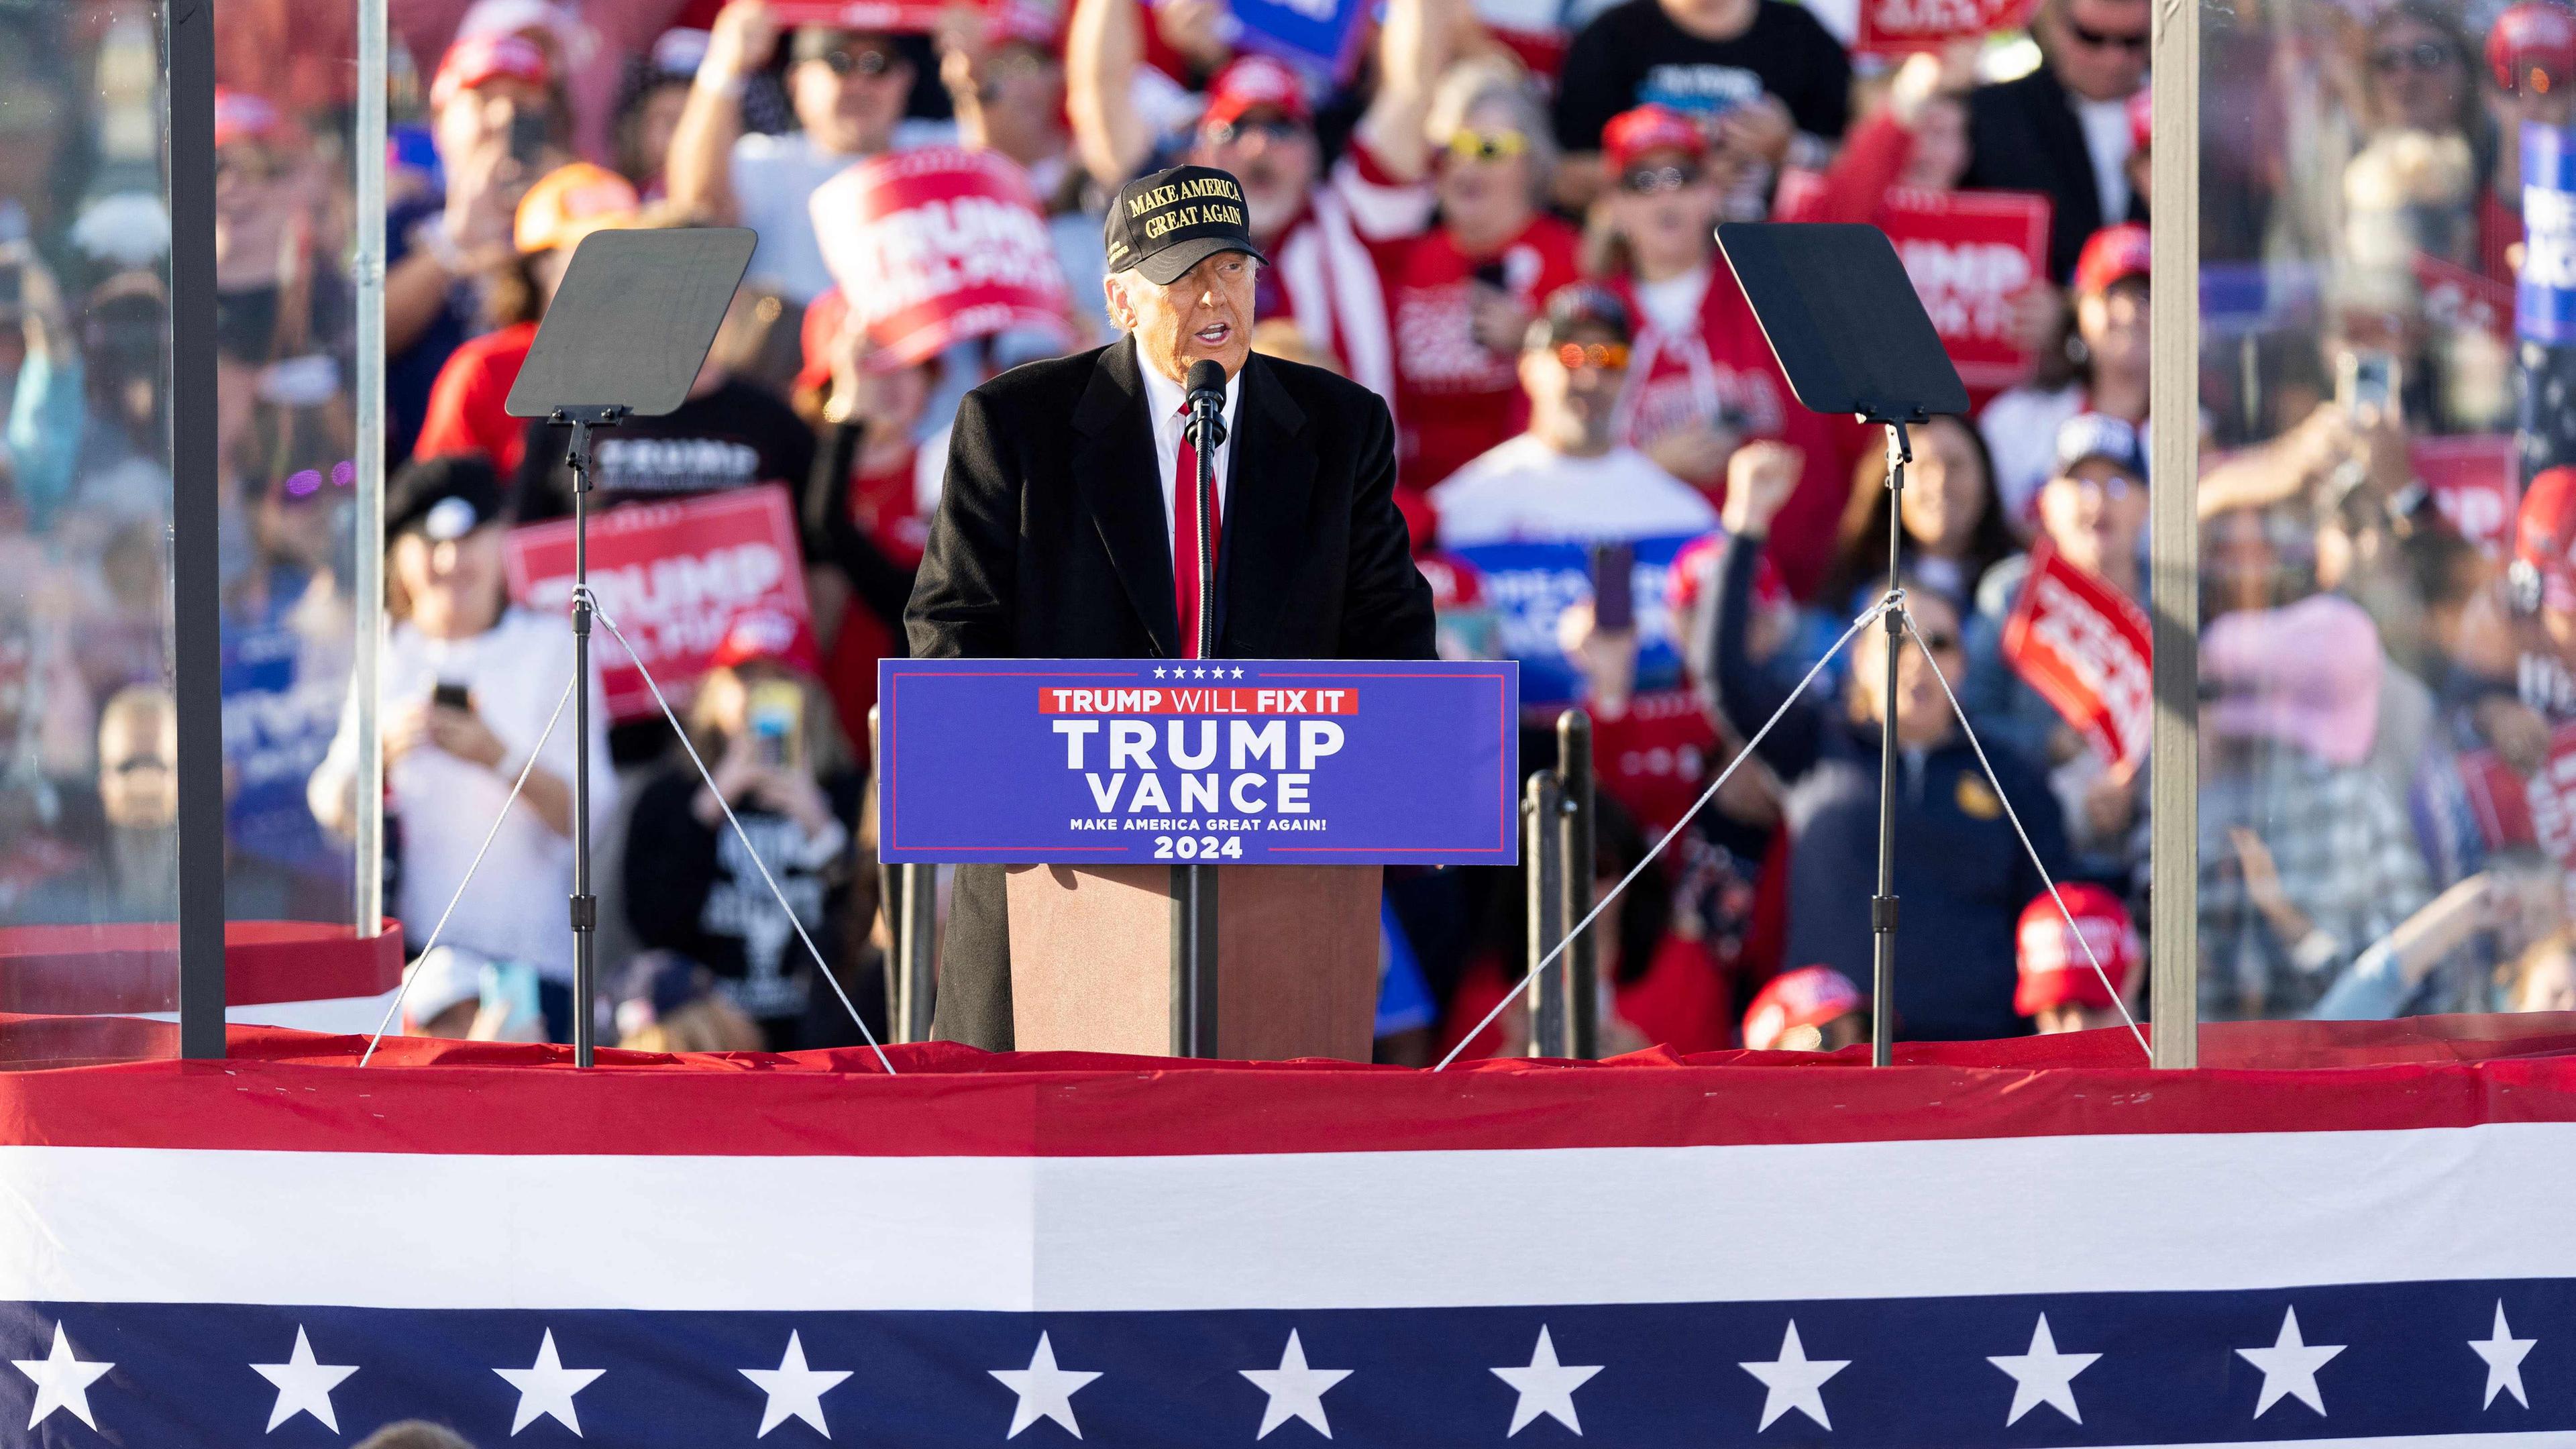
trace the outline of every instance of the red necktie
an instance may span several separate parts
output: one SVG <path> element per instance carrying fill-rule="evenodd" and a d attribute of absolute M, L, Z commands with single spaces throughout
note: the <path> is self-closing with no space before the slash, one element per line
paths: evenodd
<path fill-rule="evenodd" d="M 1185 425 L 1178 448 L 1176 461 L 1173 548 L 1176 601 L 1184 657 L 1205 658 L 1201 645 L 1197 585 L 1199 576 L 1198 465 L 1196 448 Z M 1221 527 L 1221 509 L 1211 492 L 1208 540 L 1212 558 Z"/>

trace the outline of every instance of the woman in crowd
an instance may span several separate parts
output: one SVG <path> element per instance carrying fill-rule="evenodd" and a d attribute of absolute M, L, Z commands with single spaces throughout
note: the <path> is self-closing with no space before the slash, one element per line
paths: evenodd
<path fill-rule="evenodd" d="M 1996 397 L 1979 415 L 1978 423 L 1995 466 L 1995 479 L 2009 519 L 2026 531 L 2036 522 L 2030 514 L 2040 487 L 2051 475 L 2057 429 L 2066 419 L 2083 412 L 2103 413 L 2144 427 L 2148 412 L 2150 239 L 2147 226 L 2125 223 L 2096 233 L 2082 249 L 2073 276 L 2072 328 L 2057 339 L 2052 352 L 2043 352 L 2035 378 Z"/>
<path fill-rule="evenodd" d="M 644 787 L 630 823 L 624 866 L 626 911 L 638 942 L 683 955 L 714 970 L 728 1001 L 754 1020 L 771 1049 L 798 1049 L 811 993 L 830 989 L 814 978 L 814 962 L 794 928 L 800 924 L 819 950 L 834 951 L 846 940 L 850 850 L 862 786 L 825 693 L 795 657 L 801 641 L 794 620 L 756 617 L 737 622 L 699 683 L 689 717 L 691 742 L 714 776 L 712 786 L 681 756 Z M 769 889 L 772 880 L 796 913 L 792 924 Z M 728 805 L 743 829 L 739 836 L 724 816 Z"/>
<path fill-rule="evenodd" d="M 1750 439 L 1790 443 L 1804 462 L 1799 485 L 1777 519 L 1770 557 L 1795 595 L 1811 599 L 1832 561 L 1835 527 L 1843 509 L 1853 462 L 1865 444 L 1864 431 L 1847 419 L 1814 413 L 1798 405 L 1739 286 L 1716 253 L 1713 229 L 1730 179 L 1746 162 L 1722 147 L 1711 150 L 1698 124 L 1676 112 L 1649 104 L 1619 114 L 1604 130 L 1602 144 L 1612 183 L 1594 218 L 1611 284 L 1640 321 L 1618 424 L 1621 442 L 1645 452 L 1667 471 L 1714 497 L 1726 488 L 1728 456 Z"/>
<path fill-rule="evenodd" d="M 459 890 L 497 820 L 468 896 L 447 921 L 444 939 L 492 958 L 534 965 L 549 1038 L 570 1039 L 572 954 L 565 912 L 572 881 L 574 730 L 564 691 L 574 677 L 572 635 L 565 623 L 506 603 L 500 483 L 488 461 L 470 456 L 415 460 L 389 483 L 385 507 L 389 629 L 379 664 L 388 842 L 400 835 L 397 909 L 409 940 L 421 945 Z M 356 810 L 358 713 L 354 699 L 307 793 L 317 819 L 346 835 Z M 617 784 L 607 765 L 606 708 L 595 675 L 591 683 L 591 825 L 604 832 L 616 809 Z M 524 769 L 517 804 L 509 796 Z"/>
<path fill-rule="evenodd" d="M 1943 416 L 1910 430 L 1916 461 L 1907 469 L 1902 506 L 1901 567 L 1964 611 L 1971 604 L 1987 571 L 2015 552 L 2015 540 L 1993 481 L 1993 466 L 1981 435 L 1963 419 Z M 1818 597 L 1846 619 L 1845 600 L 1862 608 L 1884 588 L 1889 507 L 1884 456 L 1865 453 L 1855 466 L 1851 497 L 1839 528 L 1836 566 Z"/>
<path fill-rule="evenodd" d="M 2009 800 L 2042 864 L 2059 876 L 2067 866 L 2062 826 L 2041 773 L 2012 748 L 1989 744 L 1996 781 L 1991 783 L 1957 723 L 1947 692 L 1965 672 L 1958 611 L 1937 589 L 1910 587 L 1906 604 L 1923 647 L 1899 640 L 1898 700 L 1884 698 L 1885 631 L 1866 627 L 1855 638 L 1848 718 L 1838 720 L 1822 700 L 1790 700 L 1754 661 L 1748 641 L 1753 572 L 1773 521 L 1797 485 L 1798 459 L 1784 446 L 1755 443 L 1732 461 L 1724 519 L 1729 541 L 1716 564 L 1712 680 L 1728 726 L 1749 736 L 1786 708 L 1757 751 L 1785 783 L 1790 847 L 1787 959 L 1829 965 L 1852 979 L 1867 979 L 1874 958 L 1870 914 L 1878 849 L 1881 731 L 1894 703 L 1902 775 L 1895 792 L 1896 892 L 1906 903 L 1892 1006 L 1899 1035 L 1919 1039 L 2009 1037 L 2027 1029 L 2012 1006 L 2017 976 L 2014 930 L 2021 910 L 2045 883 L 2004 812 Z"/>

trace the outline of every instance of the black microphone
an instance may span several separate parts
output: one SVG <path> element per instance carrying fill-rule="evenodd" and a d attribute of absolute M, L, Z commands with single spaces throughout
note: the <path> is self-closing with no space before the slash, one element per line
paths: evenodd
<path fill-rule="evenodd" d="M 1224 404 L 1227 379 L 1222 365 L 1210 358 L 1192 363 L 1185 377 L 1185 402 L 1191 414 L 1187 429 L 1194 447 L 1209 449 L 1224 444 L 1227 434 L 1221 415 Z"/>

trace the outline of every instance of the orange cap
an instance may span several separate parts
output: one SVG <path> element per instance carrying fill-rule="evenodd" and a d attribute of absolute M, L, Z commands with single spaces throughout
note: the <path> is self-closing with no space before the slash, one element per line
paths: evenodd
<path fill-rule="evenodd" d="M 522 255 L 573 246 L 592 232 L 631 224 L 641 208 L 638 193 L 622 176 L 594 164 L 579 161 L 558 168 L 538 180 L 523 197 L 515 213 L 514 241 Z"/>

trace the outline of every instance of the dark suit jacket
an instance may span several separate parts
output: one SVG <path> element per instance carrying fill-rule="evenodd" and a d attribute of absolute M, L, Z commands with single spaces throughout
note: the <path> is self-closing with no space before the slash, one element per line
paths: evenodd
<path fill-rule="evenodd" d="M 1179 630 L 1167 516 L 1133 340 L 1101 350 L 1024 365 L 971 390 L 956 413 L 943 492 L 905 618 L 912 654 L 926 658 L 1179 658 Z M 1222 515 L 1213 654 L 1239 658 L 1432 659 L 1435 623 L 1429 587 L 1412 563 L 1405 525 L 1392 500 L 1395 464 L 1391 418 L 1380 397 L 1319 368 L 1253 355 L 1243 372 Z M 1013 1040 L 1007 919 L 1001 867 L 961 866 L 942 947 L 933 1034 L 989 1049 L 1009 1049 Z"/>
<path fill-rule="evenodd" d="M 1118 658 L 1180 656 L 1168 522 L 1133 341 L 1019 367 L 967 393 L 954 420 L 946 481 L 905 621 L 915 657 Z M 1434 657 L 1430 589 L 1412 564 L 1405 525 L 1393 502 L 1393 428 L 1382 399 L 1324 370 L 1255 354 L 1243 371 L 1218 557 L 1215 654 L 1241 658 L 1405 659 Z"/>
<path fill-rule="evenodd" d="M 2085 240 L 2106 224 L 2090 157 L 2071 96 L 2045 64 L 2024 78 L 1973 89 L 1968 98 L 1971 159 L 1961 185 L 1971 188 L 2040 192 L 2053 199 L 2048 266 L 2053 280 L 2067 284 Z M 2147 220 L 2144 203 L 2133 195 L 2128 215 L 2110 221 Z"/>

